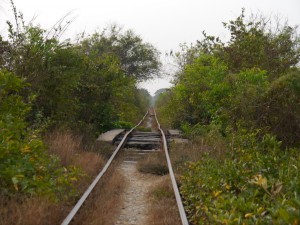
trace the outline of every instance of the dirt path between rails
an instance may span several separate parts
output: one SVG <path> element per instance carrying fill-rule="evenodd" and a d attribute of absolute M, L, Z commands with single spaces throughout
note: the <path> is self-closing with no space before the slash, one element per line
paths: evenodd
<path fill-rule="evenodd" d="M 123 161 L 118 169 L 125 177 L 127 184 L 125 190 L 122 194 L 123 204 L 122 210 L 116 221 L 113 225 L 147 225 L 148 215 L 148 210 L 150 209 L 151 205 L 149 198 L 149 191 L 153 185 L 157 184 L 161 179 L 161 177 L 150 174 L 146 174 L 142 173 L 137 170 L 137 163 Z M 149 116 L 142 125 L 148 128 L 151 128 L 152 131 L 156 131 L 154 124 L 155 124 L 153 116 Z M 151 111 L 150 114 L 154 114 Z"/>
<path fill-rule="evenodd" d="M 126 188 L 123 194 L 123 207 L 120 215 L 116 220 L 115 225 L 146 225 L 147 221 L 148 209 L 150 207 L 150 203 L 148 197 L 148 192 L 151 186 L 160 180 L 160 177 L 158 176 L 147 174 L 143 174 L 138 171 L 136 167 L 136 163 L 131 163 L 123 162 L 118 169 L 124 174 L 127 180 Z"/>

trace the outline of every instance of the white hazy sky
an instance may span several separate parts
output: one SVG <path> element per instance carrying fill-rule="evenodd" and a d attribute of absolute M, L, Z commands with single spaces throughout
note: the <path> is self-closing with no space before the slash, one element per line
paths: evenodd
<path fill-rule="evenodd" d="M 72 11 L 71 17 L 77 16 L 75 20 L 66 32 L 65 37 L 74 38 L 75 34 L 84 31 L 91 34 L 97 27 L 101 29 L 112 22 L 124 26 L 125 29 L 132 29 L 146 41 L 151 43 L 159 49 L 162 53 L 168 52 L 172 49 L 177 49 L 180 43 L 191 43 L 202 38 L 202 31 L 204 30 L 209 34 L 216 35 L 224 38 L 227 34 L 223 28 L 221 23 L 237 17 L 240 13 L 243 6 L 246 10 L 246 14 L 261 12 L 266 16 L 279 14 L 284 19 L 288 19 L 291 26 L 300 24 L 300 0 L 191 0 L 83 0 L 14 0 L 17 9 L 23 13 L 26 21 L 28 21 L 37 15 L 36 24 L 40 24 L 44 28 L 49 28 L 57 22 L 63 16 Z M 0 0 L 0 32 L 3 33 L 6 29 L 4 21 L 13 19 L 12 11 L 8 0 Z M 167 79 L 159 79 L 142 85 L 152 94 L 159 88 L 171 86 Z"/>

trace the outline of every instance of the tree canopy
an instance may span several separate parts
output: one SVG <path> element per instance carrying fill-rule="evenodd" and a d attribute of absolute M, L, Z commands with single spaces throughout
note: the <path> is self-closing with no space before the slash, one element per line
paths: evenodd
<path fill-rule="evenodd" d="M 262 16 L 246 20 L 243 9 L 241 15 L 223 25 L 230 33 L 230 39 L 226 44 L 220 38 L 208 35 L 204 32 L 204 39 L 189 47 L 182 45 L 182 52 L 174 54 L 180 69 L 175 78 L 175 85 L 171 91 L 161 96 L 167 99 L 164 112 L 168 115 L 166 119 L 175 126 L 179 127 L 183 124 L 189 124 L 193 126 L 197 124 L 208 125 L 212 123 L 220 124 L 224 135 L 229 127 L 236 130 L 239 126 L 249 129 L 259 129 L 264 132 L 273 134 L 286 145 L 299 144 L 300 140 L 298 110 L 297 105 L 299 94 L 297 90 L 299 81 L 300 39 L 297 33 L 297 28 L 290 27 L 287 23 L 281 24 L 277 21 L 276 29 L 271 26 L 271 21 Z"/>
<path fill-rule="evenodd" d="M 121 67 L 124 73 L 128 76 L 133 77 L 139 81 L 147 80 L 155 77 L 159 76 L 160 67 L 161 65 L 159 57 L 159 52 L 149 43 L 145 43 L 140 36 L 136 35 L 132 30 L 123 31 L 123 29 L 116 25 L 112 25 L 101 32 L 97 32 L 82 41 L 81 46 L 82 51 L 91 56 L 99 57 L 107 54 L 111 54 L 117 57 L 119 61 Z"/>
<path fill-rule="evenodd" d="M 184 135 L 191 139 L 191 144 L 179 146 L 180 153 L 174 153 L 174 164 L 181 170 L 181 192 L 189 219 L 192 224 L 297 224 L 299 220 L 299 195 L 300 179 L 298 171 L 299 166 L 300 128 L 300 71 L 299 67 L 300 39 L 297 35 L 297 29 L 284 24 L 278 24 L 277 29 L 268 26 L 267 20 L 263 17 L 246 20 L 243 9 L 241 16 L 222 25 L 230 31 L 230 41 L 224 42 L 219 38 L 204 33 L 204 39 L 189 47 L 183 44 L 181 52 L 174 54 L 179 65 L 179 70 L 175 77 L 175 86 L 160 95 L 156 104 L 160 118 L 170 126 L 182 129 Z"/>
<path fill-rule="evenodd" d="M 98 134 L 113 128 L 128 128 L 141 119 L 150 104 L 150 95 L 146 90 L 137 88 L 137 83 L 150 78 L 159 74 L 160 64 L 158 51 L 150 44 L 145 42 L 131 30 L 122 32 L 117 25 L 106 29 L 99 33 L 95 33 L 77 43 L 73 43 L 69 40 L 63 41 L 59 38 L 69 22 L 63 25 L 63 21 L 51 30 L 46 30 L 32 23 L 26 24 L 23 20 L 22 15 L 18 13 L 12 1 L 13 10 L 15 14 L 15 24 L 8 22 L 8 37 L 0 36 L 0 165 L 0 195 L 9 195 L 14 193 L 33 194 L 47 194 L 56 197 L 70 188 L 79 173 L 76 168 L 62 168 L 57 158 L 48 155 L 42 140 L 42 135 L 54 129 L 70 130 L 83 136 L 83 140 L 95 139 Z"/>

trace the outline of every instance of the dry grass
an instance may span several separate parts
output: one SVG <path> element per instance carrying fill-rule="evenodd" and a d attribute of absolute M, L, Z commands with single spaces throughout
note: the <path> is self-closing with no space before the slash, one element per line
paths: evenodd
<path fill-rule="evenodd" d="M 155 117 L 153 114 L 152 118 L 153 122 L 152 123 L 152 130 L 154 131 L 158 131 L 158 125 L 155 119 Z"/>
<path fill-rule="evenodd" d="M 150 132 L 151 131 L 158 131 L 158 126 L 155 119 L 153 108 L 150 108 L 149 110 L 149 114 L 147 115 L 145 119 L 142 123 L 137 129 L 137 130 L 142 131 Z"/>
<path fill-rule="evenodd" d="M 88 176 L 81 179 L 76 185 L 79 190 L 82 191 L 85 189 L 91 179 L 99 173 L 100 169 L 104 166 L 105 162 L 102 155 L 93 150 L 97 149 L 102 150 L 101 145 L 94 144 L 92 151 L 83 150 L 82 137 L 75 135 L 68 131 L 60 131 L 56 130 L 46 135 L 45 139 L 45 143 L 47 144 L 49 153 L 57 155 L 60 159 L 62 166 L 75 166 L 81 168 Z M 103 145 L 104 153 L 108 147 Z"/>
<path fill-rule="evenodd" d="M 50 152 L 57 154 L 59 157 L 63 157 L 65 163 L 74 165 L 82 168 L 89 176 L 85 180 L 84 178 L 79 181 L 77 185 L 78 189 L 82 192 L 87 188 L 91 181 L 100 171 L 105 164 L 105 160 L 102 158 L 109 158 L 115 147 L 103 142 L 95 142 L 92 146 L 92 152 L 82 150 L 81 138 L 77 136 L 74 136 L 69 133 L 66 134 L 58 132 L 51 135 L 49 144 Z M 115 162 L 106 174 L 95 188 L 88 200 L 88 201 L 81 210 L 79 216 L 76 217 L 73 224 L 111 224 L 121 207 L 121 201 L 119 193 L 122 192 L 125 185 L 125 181 L 122 175 L 115 170 Z"/>
<path fill-rule="evenodd" d="M 47 198 L 37 197 L 27 197 L 17 196 L 10 198 L 0 196 L 0 225 L 49 225 L 60 224 L 67 215 L 75 203 L 73 199 L 69 199 L 69 202 L 60 202 L 56 203 Z M 95 145 L 91 151 L 83 150 L 81 137 L 76 136 L 69 132 L 55 131 L 45 137 L 45 141 L 49 149 L 49 153 L 57 155 L 61 160 L 63 166 L 76 166 L 81 168 L 88 175 L 83 177 L 75 184 L 80 194 L 83 193 L 90 183 L 92 179 L 96 176 L 104 165 L 105 161 L 100 153 L 104 152 L 110 154 L 112 148 L 102 143 Z M 111 220 L 121 208 L 121 200 L 119 194 L 125 186 L 124 178 L 117 172 L 109 172 L 97 187 L 95 191 L 89 199 L 89 203 L 84 206 L 84 210 L 80 213 L 80 217 L 76 219 L 76 224 L 111 224 Z M 114 169 L 112 167 L 110 171 Z"/>
<path fill-rule="evenodd" d="M 91 151 L 98 153 L 105 159 L 109 159 L 112 154 L 114 151 L 116 147 L 106 142 L 100 141 L 95 141 L 91 146 Z"/>
<path fill-rule="evenodd" d="M 33 197 L 29 198 L 25 198 L 21 200 L 16 198 L 0 198 L 0 225 L 49 225 L 60 224 L 67 215 L 73 206 L 74 202 L 70 203 L 58 202 L 60 203 L 55 203 L 46 198 L 39 198 Z M 112 224 L 115 220 L 116 215 L 119 215 L 122 205 L 122 201 L 120 193 L 123 191 L 126 184 L 124 177 L 117 171 L 113 172 L 110 171 L 101 182 L 101 183 L 97 185 L 91 196 L 89 196 L 88 201 L 81 210 L 79 216 L 77 216 L 72 224 L 76 225 L 91 224 L 103 225 Z M 90 184 L 85 181 L 83 181 L 85 188 Z"/>
<path fill-rule="evenodd" d="M 84 172 L 90 176 L 95 176 L 104 165 L 105 161 L 101 153 L 104 153 L 105 156 L 110 154 L 112 147 L 108 147 L 108 143 L 97 143 L 93 144 L 92 151 L 83 150 L 82 141 L 82 137 L 75 135 L 68 131 L 54 131 L 46 136 L 45 139 L 46 145 L 47 143 L 49 153 L 57 155 L 60 159 L 62 165 L 64 166 L 73 165 L 82 168 Z"/>
<path fill-rule="evenodd" d="M 76 184 L 76 188 L 78 189 L 79 193 L 84 192 L 88 186 L 94 178 L 101 170 L 105 164 L 105 162 L 102 157 L 98 154 L 94 152 L 84 152 L 82 151 L 74 156 L 71 164 L 82 169 L 87 176 L 82 176 Z"/>
<path fill-rule="evenodd" d="M 69 211 L 69 207 L 60 203 L 54 203 L 49 200 L 45 198 L 40 198 L 34 197 L 21 199 L 0 197 L 0 224 L 3 225 L 47 225 L 60 224 L 64 215 Z"/>
<path fill-rule="evenodd" d="M 147 116 L 151 117 L 152 122 L 151 127 L 153 131 L 158 131 L 158 125 L 155 119 L 154 113 L 154 109 L 152 108 L 150 108 L 149 111 L 149 115 Z"/>
<path fill-rule="evenodd" d="M 149 193 L 150 203 L 151 201 L 151 207 L 148 211 L 148 219 L 147 224 L 152 225 L 180 225 L 181 223 L 179 214 L 174 194 L 170 179 L 168 175 L 162 177 L 159 183 L 154 184 Z"/>
<path fill-rule="evenodd" d="M 56 130 L 46 135 L 44 139 L 46 144 L 47 144 L 49 153 L 52 154 L 57 155 L 60 159 L 63 166 L 65 166 L 70 165 L 75 154 L 80 151 L 82 137 L 76 136 L 71 133 L 72 132 L 66 131 L 62 131 Z"/>
<path fill-rule="evenodd" d="M 163 151 L 160 151 L 158 152 L 145 155 L 141 160 L 140 159 L 137 165 L 138 171 L 142 173 L 148 173 L 156 175 L 164 175 L 168 173 L 168 169 L 164 153 Z"/>
<path fill-rule="evenodd" d="M 98 154 L 94 152 L 87 152 L 83 151 L 78 153 L 73 157 L 72 162 L 72 164 L 83 169 L 89 176 L 93 177 L 97 175 L 102 167 L 105 165 L 105 162 L 103 158 Z"/>
<path fill-rule="evenodd" d="M 215 158 L 220 158 L 224 157 L 224 156 L 226 145 L 222 140 L 215 140 L 213 141 L 208 138 L 205 138 L 201 137 L 197 139 L 195 139 L 187 143 L 171 143 L 169 150 L 173 168 L 175 172 L 180 174 L 186 162 L 192 162 L 199 161 L 203 155 L 204 154 L 213 154 Z"/>
<path fill-rule="evenodd" d="M 136 128 L 135 131 L 147 132 L 151 132 L 152 131 L 150 127 L 140 126 Z"/>
<path fill-rule="evenodd" d="M 92 194 L 88 199 L 88 202 L 84 205 L 84 209 L 80 211 L 79 215 L 72 224 L 77 225 L 90 224 L 105 225 L 114 224 L 117 215 L 119 215 L 122 208 L 122 196 L 120 195 L 124 190 L 126 183 L 126 181 L 122 174 L 114 168 L 116 166 L 112 166 L 110 170 L 100 182 L 96 187 Z"/>

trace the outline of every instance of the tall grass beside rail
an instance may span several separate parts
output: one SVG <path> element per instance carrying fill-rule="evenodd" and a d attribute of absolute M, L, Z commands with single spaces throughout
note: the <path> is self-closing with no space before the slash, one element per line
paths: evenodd
<path fill-rule="evenodd" d="M 152 225 L 180 225 L 181 222 L 174 194 L 171 182 L 169 175 L 164 175 L 166 176 L 162 176 L 158 182 L 154 183 L 150 190 L 148 195 L 151 205 L 148 211 L 148 217 L 147 224 Z"/>
<path fill-rule="evenodd" d="M 104 165 L 106 160 L 99 152 L 103 152 L 99 143 L 93 147 L 92 151 L 88 151 L 82 147 L 82 138 L 67 131 L 54 131 L 46 135 L 45 142 L 48 146 L 49 153 L 59 157 L 63 166 L 68 166 L 80 168 L 81 172 L 79 179 L 73 181 L 77 190 L 77 194 L 72 196 L 64 201 L 54 201 L 47 197 L 23 196 L 5 197 L 0 195 L 0 225 L 47 225 L 60 224 L 67 215 L 78 199 L 88 186 L 93 179 L 100 171 Z M 93 194 L 93 199 L 92 208 L 87 209 L 87 211 L 91 210 L 93 207 L 97 207 L 97 212 L 93 214 L 93 220 L 97 221 L 97 224 L 108 224 L 115 214 L 116 210 L 106 211 L 106 207 L 112 208 L 116 205 L 120 204 L 120 199 L 118 193 L 124 187 L 125 183 L 123 177 L 117 173 L 110 173 L 109 178 L 105 178 L 105 189 L 103 184 L 96 189 L 96 194 Z M 103 145 L 105 153 L 109 150 L 107 145 Z M 85 210 L 82 215 L 86 214 Z"/>
<path fill-rule="evenodd" d="M 74 225 L 90 224 L 105 225 L 110 224 L 114 224 L 118 215 L 119 215 L 123 205 L 122 201 L 122 197 L 121 193 L 123 192 L 126 185 L 126 181 L 124 177 L 115 167 L 116 164 L 113 164 L 109 170 L 104 176 L 89 197 L 87 203 L 85 204 L 83 209 L 75 220 Z"/>

